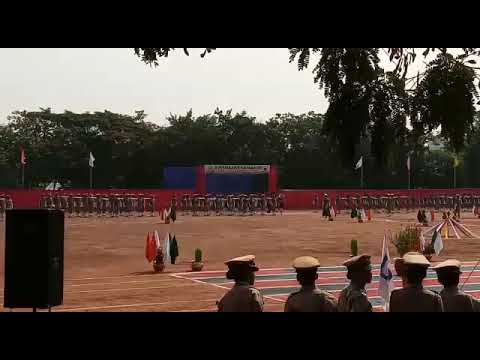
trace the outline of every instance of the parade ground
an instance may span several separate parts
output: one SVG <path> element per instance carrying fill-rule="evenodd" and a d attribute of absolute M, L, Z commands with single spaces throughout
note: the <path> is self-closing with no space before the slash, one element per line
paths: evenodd
<path fill-rule="evenodd" d="M 65 218 L 65 238 L 64 305 L 55 308 L 51 311 L 216 311 L 216 301 L 233 285 L 225 279 L 225 260 L 247 254 L 256 254 L 256 261 L 261 270 L 257 274 L 257 286 L 265 296 L 265 311 L 282 311 L 284 302 L 290 292 L 295 291 L 297 285 L 291 263 L 296 256 L 310 255 L 318 258 L 322 266 L 319 270 L 318 286 L 337 295 L 346 284 L 345 269 L 340 264 L 350 256 L 350 240 L 358 240 L 359 253 L 370 253 L 374 264 L 380 263 L 383 236 L 385 231 L 395 232 L 407 225 L 416 224 L 416 212 L 401 211 L 390 215 L 383 213 L 374 214 L 372 221 L 360 224 L 345 213 L 338 215 L 334 222 L 324 221 L 320 212 L 307 211 L 290 211 L 274 216 L 200 216 L 196 217 L 179 215 L 175 224 L 165 224 L 160 217 L 80 218 Z M 145 240 L 148 232 L 158 231 L 162 242 L 167 232 L 175 234 L 178 242 L 179 256 L 175 265 L 167 264 L 164 273 L 154 273 L 152 267 L 145 258 Z M 433 256 L 432 263 L 455 257 L 465 263 L 461 282 L 468 277 L 480 255 L 480 239 L 462 239 L 450 238 L 444 240 L 444 249 L 440 256 Z M 2 303 L 3 297 L 5 234 L 5 222 L 0 222 L 0 283 Z M 480 266 L 470 277 L 464 289 L 476 297 L 480 298 Z M 374 266 L 374 280 L 367 290 L 372 303 L 378 310 L 381 304 L 376 292 L 378 284 L 378 266 Z M 462 223 L 475 233 L 480 235 L 480 220 L 469 213 L 462 213 Z M 196 248 L 203 250 L 204 268 L 202 272 L 191 273 L 191 263 Z M 436 287 L 437 283 L 434 273 L 430 272 L 424 285 Z M 398 256 L 394 246 L 389 246 L 391 258 Z M 437 220 L 441 220 L 441 213 L 436 213 Z"/>

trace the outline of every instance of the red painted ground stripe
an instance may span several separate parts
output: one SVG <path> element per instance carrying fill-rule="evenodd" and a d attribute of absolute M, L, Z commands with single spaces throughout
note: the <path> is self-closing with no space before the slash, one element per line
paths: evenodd
<path fill-rule="evenodd" d="M 294 279 L 289 279 L 285 280 L 257 280 L 255 283 L 255 287 L 259 289 L 282 287 L 286 287 L 288 286 L 293 287 L 298 286 L 298 282 Z M 347 278 L 319 278 L 316 282 L 319 286 L 333 284 L 347 284 Z M 424 279 L 424 286 L 439 285 L 438 280 L 433 278 L 431 279 Z M 476 283 L 480 282 L 480 275 L 475 276 L 471 276 L 467 284 Z M 233 281 L 228 283 L 223 283 L 222 286 L 229 288 L 233 287 Z M 378 287 L 378 281 L 373 281 L 368 287 L 370 288 L 374 287 Z M 462 275 L 460 283 L 462 284 L 465 279 L 468 278 L 468 275 Z M 401 286 L 401 280 L 394 280 L 397 286 Z"/>
<path fill-rule="evenodd" d="M 199 272 L 177 273 L 176 275 L 184 278 L 191 279 L 195 279 L 199 280 L 203 278 L 216 278 L 225 276 L 226 270 L 221 271 Z M 291 268 L 277 268 L 273 269 L 269 269 L 261 270 L 256 273 L 257 276 L 268 275 L 279 275 L 294 274 L 293 269 Z M 320 276 L 333 274 L 337 276 L 342 275 L 346 275 L 346 269 L 343 267 L 339 267 L 339 269 L 334 271 L 320 271 Z M 468 266 L 475 266 L 477 262 L 466 262 L 461 265 Z M 373 269 L 372 272 L 373 275 L 379 275 L 380 269 Z M 476 270 L 476 271 L 480 271 L 480 264 Z M 465 273 L 468 273 L 472 270 L 465 270 Z"/>

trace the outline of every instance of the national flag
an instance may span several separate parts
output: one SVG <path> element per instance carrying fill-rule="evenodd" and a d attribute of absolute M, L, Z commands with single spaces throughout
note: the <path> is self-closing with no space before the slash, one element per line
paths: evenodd
<path fill-rule="evenodd" d="M 411 166 L 410 160 L 410 156 L 408 156 L 407 161 L 407 168 L 409 172 L 411 168 L 410 166 Z"/>
<path fill-rule="evenodd" d="M 378 291 L 379 296 L 383 298 L 387 307 L 388 302 L 389 304 L 391 290 L 392 291 L 395 286 L 392 280 L 393 276 L 392 272 L 390 268 L 390 259 L 388 247 L 387 238 L 384 234 L 382 249 L 382 260 L 380 268 L 380 273 Z"/>
<path fill-rule="evenodd" d="M 332 205 L 330 208 L 330 213 L 331 217 L 336 217 L 336 213 L 334 208 Z"/>
<path fill-rule="evenodd" d="M 21 164 L 24 165 L 26 164 L 26 159 L 25 152 L 23 148 L 23 147 L 20 148 L 21 152 Z"/>
<path fill-rule="evenodd" d="M 161 248 L 161 245 L 158 232 L 157 231 L 156 229 L 154 232 L 155 240 L 155 244 L 157 249 Z"/>
<path fill-rule="evenodd" d="M 355 167 L 355 171 L 356 170 L 362 167 L 363 165 L 363 156 L 361 157 L 360 158 Z"/>
<path fill-rule="evenodd" d="M 177 258 L 179 254 L 178 250 L 178 246 L 177 241 L 175 236 L 174 234 L 172 238 L 170 234 L 170 252 L 171 264 L 175 264 L 176 258 Z"/>
<path fill-rule="evenodd" d="M 454 159 L 453 167 L 455 168 L 459 166 L 459 161 L 456 156 Z"/>
<path fill-rule="evenodd" d="M 167 233 L 164 240 L 163 250 L 164 258 L 164 263 L 166 264 L 170 262 L 171 261 L 170 254 L 170 235 L 171 234 Z"/>
<path fill-rule="evenodd" d="M 148 262 L 152 262 L 155 258 L 156 254 L 156 248 L 155 241 L 153 236 L 154 235 L 150 236 L 150 232 L 149 234 L 148 232 L 146 242 L 145 255 L 148 261 Z"/>
<path fill-rule="evenodd" d="M 95 159 L 93 156 L 92 152 L 90 152 L 89 157 L 89 166 L 93 168 L 94 167 L 94 163 Z"/>
<path fill-rule="evenodd" d="M 436 254 L 439 255 L 443 248 L 443 241 L 439 230 L 436 229 L 433 234 L 432 238 L 432 242 Z"/>

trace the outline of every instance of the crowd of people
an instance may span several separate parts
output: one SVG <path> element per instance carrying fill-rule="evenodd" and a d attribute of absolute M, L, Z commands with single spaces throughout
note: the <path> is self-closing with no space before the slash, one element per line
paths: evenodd
<path fill-rule="evenodd" d="M 439 293 L 424 288 L 422 284 L 427 275 L 427 270 L 431 265 L 424 255 L 416 252 L 409 252 L 402 257 L 395 259 L 394 264 L 397 274 L 402 280 L 402 287 L 391 292 L 388 311 L 393 312 L 480 312 L 480 301 L 462 291 L 459 287 L 461 271 L 461 263 L 456 259 L 447 260 L 433 267 L 443 288 Z M 308 256 L 300 257 L 294 260 L 293 265 L 296 271 L 296 277 L 301 289 L 289 295 L 284 308 L 284 312 L 373 312 L 373 307 L 367 295 L 366 287 L 372 280 L 371 255 L 363 254 L 348 259 L 343 264 L 347 269 L 347 277 L 350 281 L 349 285 L 341 291 L 338 300 L 332 294 L 317 287 L 319 262 L 316 258 Z M 259 269 L 255 262 L 255 256 L 248 255 L 227 261 L 228 271 L 225 277 L 234 281 L 235 285 L 217 302 L 218 312 L 262 312 L 264 307 L 264 300 L 259 290 L 254 287 L 255 279 L 255 274 Z"/>

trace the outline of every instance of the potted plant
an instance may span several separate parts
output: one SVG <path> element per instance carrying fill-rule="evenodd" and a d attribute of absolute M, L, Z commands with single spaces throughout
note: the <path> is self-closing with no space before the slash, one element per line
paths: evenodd
<path fill-rule="evenodd" d="M 413 226 L 409 226 L 395 234 L 393 243 L 396 248 L 399 255 L 401 257 L 408 252 L 415 251 L 419 251 L 420 247 L 420 241 L 421 229 L 417 227 Z"/>
<path fill-rule="evenodd" d="M 197 248 L 195 251 L 195 259 L 196 260 L 192 261 L 192 271 L 201 271 L 203 267 L 202 256 L 202 250 Z"/>
<path fill-rule="evenodd" d="M 351 257 L 357 256 L 358 254 L 358 244 L 357 240 L 353 239 L 351 241 Z"/>
<path fill-rule="evenodd" d="M 161 272 L 164 270 L 165 266 L 163 256 L 163 252 L 161 248 L 159 248 L 158 247 L 156 256 L 153 262 L 153 268 L 155 272 Z"/>

